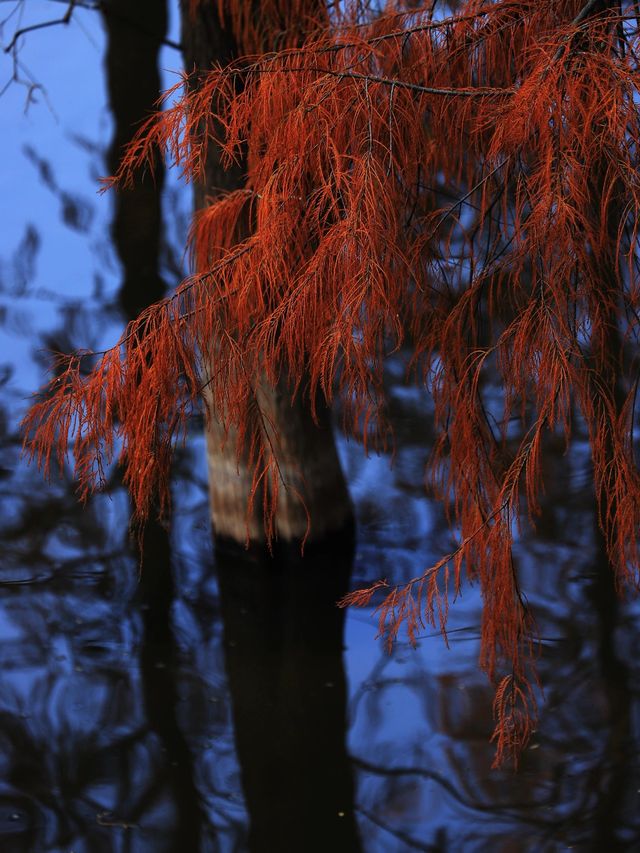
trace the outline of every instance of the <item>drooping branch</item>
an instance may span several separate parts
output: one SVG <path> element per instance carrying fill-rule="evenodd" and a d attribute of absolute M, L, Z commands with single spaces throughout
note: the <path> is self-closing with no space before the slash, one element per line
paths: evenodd
<path fill-rule="evenodd" d="M 173 443 L 204 388 L 229 429 L 239 429 L 251 451 L 256 486 L 269 476 L 278 490 L 277 439 L 256 404 L 260 382 L 288 379 L 291 394 L 342 394 L 353 431 L 364 433 L 381 417 L 384 356 L 410 342 L 434 403 L 438 436 L 430 471 L 461 542 L 451 555 L 387 596 L 380 608 L 381 628 L 391 638 L 405 625 L 412 637 L 424 621 L 446 628 L 448 578 L 458 590 L 464 573 L 480 585 L 484 604 L 480 664 L 501 688 L 496 700 L 498 754 L 503 755 L 527 740 L 533 711 L 534 625 L 519 586 L 511 547 L 522 525 L 535 526 L 542 493 L 542 461 L 549 436 L 572 438 L 572 407 L 577 401 L 590 432 L 597 488 L 611 497 L 599 519 L 621 584 L 637 582 L 640 484 L 632 447 L 635 382 L 623 344 L 605 354 L 606 328 L 637 344 L 640 292 L 637 230 L 640 210 L 637 32 L 625 21 L 625 51 L 619 50 L 619 11 L 572 1 L 464 3 L 459 14 L 438 23 L 428 8 L 316 29 L 303 45 L 199 73 L 196 85 L 179 84 L 168 94 L 168 109 L 142 126 L 113 182 L 125 187 L 140 167 L 151 169 L 158 148 L 191 180 L 202 174 L 210 145 L 217 144 L 226 163 L 246 162 L 246 187 L 219 198 L 195 220 L 190 243 L 200 275 L 131 326 L 116 351 L 107 354 L 86 380 L 74 361 L 27 418 L 32 452 L 48 467 L 54 443 L 64 459 L 68 429 L 76 427 L 75 462 L 85 491 L 100 474 L 101 460 L 113 452 L 112 433 L 119 433 L 136 506 L 144 516 L 152 487 L 166 488 L 166 465 Z M 602 377 L 615 374 L 620 394 L 615 402 Z M 352 604 L 369 600 L 371 590 L 350 597 Z M 594 163 L 598 163 L 598 201 L 594 195 Z M 252 225 L 243 237 L 238 222 Z"/>

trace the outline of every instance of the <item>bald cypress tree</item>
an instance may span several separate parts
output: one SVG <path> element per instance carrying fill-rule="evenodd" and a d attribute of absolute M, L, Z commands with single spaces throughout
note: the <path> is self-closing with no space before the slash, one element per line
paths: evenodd
<path fill-rule="evenodd" d="M 154 489 L 166 494 L 168 460 L 194 405 L 204 404 L 242 448 L 250 478 L 249 507 L 259 498 L 267 539 L 276 535 L 280 493 L 300 491 L 279 468 L 279 444 L 288 440 L 261 389 L 281 388 L 320 418 L 317 400 L 342 396 L 348 426 L 370 437 L 384 434 L 382 373 L 385 356 L 410 342 L 425 391 L 433 397 L 438 438 L 429 470 L 460 537 L 457 549 L 384 598 L 379 608 L 381 629 L 391 641 L 404 626 L 412 639 L 427 621 L 446 631 L 447 595 L 469 577 L 484 594 L 480 665 L 496 684 L 497 760 L 526 743 L 535 713 L 535 629 L 514 569 L 512 547 L 520 526 L 534 526 L 540 507 L 545 442 L 556 435 L 570 443 L 579 417 L 588 429 L 603 551 L 615 586 L 637 587 L 640 483 L 632 442 L 637 383 L 638 288 L 638 27 L 636 4 L 575 0 L 470 0 L 454 4 L 429 3 L 387 6 L 382 13 L 358 2 L 304 18 L 304 39 L 265 47 L 249 13 L 249 3 L 218 4 L 252 54 L 187 76 L 169 95 L 168 108 L 141 128 L 112 182 L 126 187 L 162 149 L 189 180 L 202 180 L 213 145 L 224 168 L 243 170 L 243 185 L 220 195 L 195 218 L 190 241 L 195 272 L 173 295 L 144 313 L 86 377 L 80 370 L 83 355 L 66 360 L 43 401 L 34 406 L 26 421 L 31 451 L 47 469 L 54 453 L 62 460 L 72 431 L 76 470 L 84 493 L 93 488 L 118 433 L 136 510 L 144 518 Z M 349 603 L 366 604 L 380 585 L 350 595 Z M 497 398 L 486 393 L 488 380 L 501 389 Z"/>

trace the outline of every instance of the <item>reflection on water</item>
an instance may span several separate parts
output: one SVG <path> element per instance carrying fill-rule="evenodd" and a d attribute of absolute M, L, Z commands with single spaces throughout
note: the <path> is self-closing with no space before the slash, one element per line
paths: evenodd
<path fill-rule="evenodd" d="M 304 560 L 266 559 L 261 563 L 249 564 L 220 557 L 217 563 L 226 666 L 231 694 L 235 741 L 247 807 L 251 820 L 247 847 L 253 851 L 297 850 L 322 851 L 360 851 L 354 814 L 352 766 L 346 751 L 346 687 L 343 660 L 343 613 L 334 603 L 347 592 L 352 557 L 338 546 L 332 553 L 307 554 Z"/>
<path fill-rule="evenodd" d="M 438 508 L 424 498 L 419 474 L 426 411 L 390 371 L 392 409 L 405 439 L 393 471 L 385 458 L 365 459 L 356 443 L 340 442 L 361 522 L 353 571 L 344 547 L 297 564 L 292 558 L 254 561 L 211 555 L 201 463 L 202 441 L 196 433 L 177 464 L 172 536 L 158 527 L 147 532 L 142 579 L 127 533 L 127 502 L 117 482 L 82 511 L 65 481 L 45 488 L 34 473 L 17 464 L 15 436 L 6 431 L 2 445 L 3 561 L 0 594 L 0 756 L 0 849 L 10 851 L 192 850 L 505 851 L 639 849 L 638 798 L 637 604 L 617 604 L 613 631 L 611 610 L 600 588 L 598 545 L 588 493 L 588 463 L 581 447 L 548 478 L 548 498 L 538 539 L 519 543 L 519 570 L 542 635 L 540 667 L 545 695 L 540 727 L 517 772 L 491 770 L 491 690 L 476 669 L 480 603 L 476 589 L 466 587 L 451 612 L 450 651 L 434 633 L 426 630 L 416 651 L 401 642 L 389 656 L 374 639 L 375 624 L 366 610 L 347 613 L 343 656 L 343 613 L 332 605 L 348 585 L 385 576 L 396 581 L 447 545 L 448 535 Z"/>

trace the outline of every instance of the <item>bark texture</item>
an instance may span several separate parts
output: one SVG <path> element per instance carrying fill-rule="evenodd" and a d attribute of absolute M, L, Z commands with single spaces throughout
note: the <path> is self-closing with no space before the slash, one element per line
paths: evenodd
<path fill-rule="evenodd" d="M 353 524 L 352 507 L 333 438 L 330 413 L 323 400 L 317 402 L 318 424 L 312 418 L 308 402 L 299 395 L 292 401 L 287 381 L 282 380 L 275 389 L 265 382 L 256 391 L 256 396 L 266 417 L 276 450 L 282 481 L 278 496 L 275 522 L 278 539 L 288 542 L 320 541 Z M 238 439 L 234 431 L 227 432 L 213 412 L 206 430 L 211 512 L 217 546 L 251 543 L 260 548 L 265 542 L 263 495 L 254 497 L 252 513 L 246 513 L 254 477 L 241 450 L 238 454 Z M 222 26 L 215 4 L 203 3 L 194 11 L 182 0 L 182 39 L 185 67 L 188 71 L 209 69 L 214 62 L 224 66 L 242 53 L 229 26 Z M 196 211 L 206 206 L 209 198 L 243 187 L 245 175 L 242 163 L 224 170 L 217 150 L 212 146 L 207 155 L 204 181 L 194 183 L 194 200 Z"/>

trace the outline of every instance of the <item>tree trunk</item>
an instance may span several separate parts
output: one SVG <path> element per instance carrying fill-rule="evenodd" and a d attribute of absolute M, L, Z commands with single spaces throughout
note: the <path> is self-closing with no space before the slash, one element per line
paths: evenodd
<path fill-rule="evenodd" d="M 323 400 L 318 405 L 319 425 L 313 421 L 308 403 L 299 396 L 293 401 L 285 380 L 276 389 L 265 383 L 257 392 L 259 402 L 278 436 L 278 466 L 283 480 L 278 497 L 275 524 L 278 540 L 290 543 L 300 543 L 309 532 L 309 541 L 323 541 L 335 532 L 350 528 L 353 523 L 352 508 L 333 438 L 330 413 Z M 251 544 L 260 548 L 265 542 L 262 498 L 255 496 L 251 517 L 247 512 L 253 472 L 246 463 L 243 453 L 238 454 L 237 435 L 226 433 L 214 411 L 206 431 L 211 511 L 217 546 L 245 545 L 248 537 Z M 222 26 L 215 3 L 201 3 L 195 13 L 190 13 L 187 1 L 182 1 L 182 39 L 186 70 L 208 69 L 214 61 L 224 65 L 241 53 L 230 29 Z M 211 193 L 237 189 L 244 185 L 244 168 L 237 164 L 227 170 L 222 168 L 218 151 L 212 146 L 207 157 L 205 181 L 194 186 L 195 209 L 204 208 Z"/>
<path fill-rule="evenodd" d="M 171 842 L 190 850 L 198 849 L 205 820 L 194 779 L 193 760 L 187 741 L 178 723 L 177 649 L 171 622 L 171 608 L 176 595 L 171 560 L 169 531 L 152 515 L 145 525 L 140 542 L 140 559 L 144 566 L 136 592 L 136 602 L 140 607 L 144 627 L 140 647 L 140 672 L 148 726 L 159 738 L 165 757 L 164 769 L 176 811 L 176 824 Z M 107 36 L 107 48 L 105 60 L 109 100 L 114 122 L 114 134 L 108 154 L 108 165 L 112 174 L 116 172 L 125 146 L 132 138 L 137 125 L 152 112 L 161 93 L 158 57 L 167 26 L 167 0 L 107 0 L 102 9 Z M 118 299 L 127 320 L 133 320 L 144 308 L 164 297 L 166 286 L 159 273 L 159 253 L 162 228 L 161 199 L 164 171 L 159 157 L 153 181 L 149 176 L 142 177 L 129 189 L 114 193 L 113 242 L 123 270 Z"/>
<path fill-rule="evenodd" d="M 160 93 L 160 78 L 158 68 L 158 53 L 166 33 L 167 13 L 165 0 L 109 0 L 104 4 L 103 17 L 109 43 L 105 60 L 109 91 L 109 101 L 114 121 L 114 133 L 107 159 L 111 174 L 115 174 L 120 162 L 124 146 L 131 140 L 138 125 L 153 112 Z M 123 279 L 119 295 L 121 305 L 127 319 L 133 319 L 146 307 L 164 296 L 166 287 L 158 272 L 158 262 L 161 234 L 161 192 L 164 174 L 163 163 L 159 157 L 155 170 L 155 179 L 148 175 L 140 175 L 132 188 L 119 190 L 113 194 L 115 208 L 112 226 L 112 236 L 123 270 Z"/>

